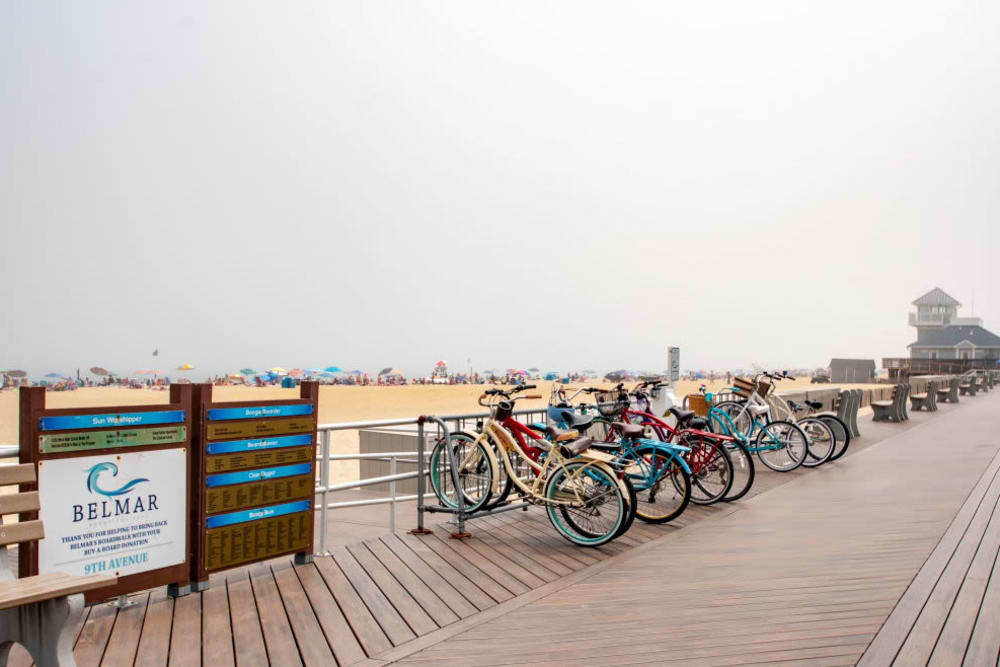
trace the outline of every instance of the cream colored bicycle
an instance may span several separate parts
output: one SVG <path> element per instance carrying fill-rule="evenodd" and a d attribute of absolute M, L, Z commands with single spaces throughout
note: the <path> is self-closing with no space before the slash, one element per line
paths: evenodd
<path fill-rule="evenodd" d="M 617 537 L 630 523 L 636 509 L 627 484 L 611 464 L 612 456 L 590 449 L 593 439 L 579 436 L 578 432 L 550 429 L 548 441 L 521 424 L 516 437 L 504 425 L 511 418 L 517 393 L 535 387 L 528 385 L 507 390 L 490 388 L 479 399 L 479 404 L 491 410 L 476 438 L 452 436 L 452 458 L 442 440 L 432 451 L 429 468 L 431 485 L 443 505 L 457 510 L 459 503 L 458 492 L 465 511 L 471 513 L 488 507 L 492 497 L 504 497 L 513 485 L 526 502 L 543 506 L 556 531 L 573 543 L 585 546 L 600 546 Z M 449 460 L 455 460 L 458 480 L 457 491 Z M 531 443 L 525 440 L 525 434 L 530 434 Z"/>

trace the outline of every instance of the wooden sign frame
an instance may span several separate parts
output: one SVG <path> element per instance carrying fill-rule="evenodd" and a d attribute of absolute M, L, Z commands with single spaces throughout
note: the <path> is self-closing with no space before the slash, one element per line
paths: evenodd
<path fill-rule="evenodd" d="M 191 575 L 192 589 L 198 591 L 208 590 L 210 574 L 294 553 L 297 563 L 309 562 L 313 557 L 315 524 L 315 493 L 319 384 L 315 382 L 301 382 L 299 399 L 213 402 L 211 384 L 194 385 L 196 451 L 191 458 L 193 491 L 190 517 Z M 228 525 L 262 528 L 286 515 L 291 523 L 297 515 L 300 525 L 304 509 L 289 510 L 292 505 L 304 505 L 307 498 L 309 514 L 305 526 L 306 534 L 297 534 L 299 546 L 291 549 L 274 549 L 253 557 L 209 567 L 208 559 L 222 549 L 209 546 L 209 530 L 222 530 Z M 239 485 L 263 487 L 244 492 L 241 504 L 211 511 L 210 504 L 219 498 L 217 492 L 210 501 L 209 476 L 215 479 L 229 476 L 235 478 L 229 499 L 239 495 Z M 258 440 L 278 440 L 289 437 L 294 445 L 281 445 L 253 454 L 238 450 L 239 446 Z M 293 468 L 300 495 L 276 499 L 283 474 Z M 221 521 L 251 513 L 260 515 L 210 528 L 209 519 Z M 216 546 L 228 539 L 231 557 L 237 538 L 234 531 L 226 538 L 216 536 Z M 308 497 L 302 498 L 302 477 L 309 476 Z M 268 535 L 288 530 L 290 523 L 270 531 Z M 268 500 L 259 500 L 269 494 L 262 488 L 269 485 L 272 497 Z M 311 406 L 311 414 L 301 414 L 304 409 L 297 406 Z M 233 453 L 224 453 L 227 443 L 234 447 Z M 281 512 L 287 510 L 287 514 L 264 515 L 267 511 Z M 213 413 L 226 418 L 213 419 Z M 244 536 L 241 551 L 248 541 Z M 259 501 L 251 502 L 255 494 Z"/>
<path fill-rule="evenodd" d="M 169 389 L 169 404 L 112 406 L 59 409 L 46 409 L 45 404 L 46 391 L 44 387 L 20 387 L 19 438 L 19 462 L 32 464 L 37 468 L 45 461 L 95 456 L 115 456 L 128 453 L 183 449 L 187 474 L 177 482 L 183 484 L 182 492 L 188 503 L 188 518 L 191 504 L 190 477 L 192 444 L 195 433 L 193 426 L 194 409 L 192 385 L 172 384 Z M 163 412 L 164 411 L 184 411 L 183 421 L 171 422 L 167 427 L 185 427 L 186 433 L 182 440 L 160 444 L 90 448 L 75 451 L 41 452 L 41 438 L 43 431 L 39 425 L 43 418 L 70 418 L 97 415 L 115 415 Z M 90 603 L 121 595 L 167 585 L 169 594 L 176 597 L 190 592 L 190 525 L 185 525 L 183 530 L 185 542 L 184 550 L 185 560 L 175 565 L 130 575 L 120 576 L 115 585 L 85 592 L 86 603 Z M 20 577 L 38 574 L 39 562 L 38 542 L 20 544 L 18 567 Z M 64 430 L 85 433 L 97 433 L 149 429 L 148 425 L 113 424 L 103 427 L 82 426 Z M 38 490 L 38 483 L 20 484 L 20 492 Z M 24 521 L 38 518 L 38 512 L 19 514 L 19 520 Z"/>

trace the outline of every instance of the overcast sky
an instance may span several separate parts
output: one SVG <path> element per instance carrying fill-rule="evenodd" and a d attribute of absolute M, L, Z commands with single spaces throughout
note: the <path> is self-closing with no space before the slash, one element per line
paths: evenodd
<path fill-rule="evenodd" d="M 1000 4 L 993 2 L 503 2 L 65 2 L 8 0 L 0 5 L 0 219 L 3 225 L 1 367 L 64 371 L 99 364 L 122 372 L 189 362 L 210 371 L 252 366 L 326 366 L 426 373 L 438 358 L 460 367 L 627 368 L 664 369 L 667 345 L 682 347 L 682 367 L 821 366 L 833 356 L 904 356 L 916 333 L 906 325 L 911 300 L 938 285 L 1000 331 L 998 212 L 1000 208 Z"/>

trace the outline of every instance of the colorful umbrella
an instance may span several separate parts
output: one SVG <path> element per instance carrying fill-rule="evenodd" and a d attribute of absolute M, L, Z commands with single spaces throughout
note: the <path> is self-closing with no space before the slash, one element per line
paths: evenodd
<path fill-rule="evenodd" d="M 326 368 L 325 367 L 325 371 L 331 373 L 337 373 L 342 372 L 342 368 L 335 366 L 330 366 Z"/>
<path fill-rule="evenodd" d="M 227 376 L 231 379 L 243 379 L 243 375 L 236 373 L 231 373 Z"/>
<path fill-rule="evenodd" d="M 253 369 L 249 368 L 244 368 L 240 370 L 240 373 L 244 375 L 252 375 L 255 373 Z"/>
<path fill-rule="evenodd" d="M 5 374 L 13 378 L 23 378 L 27 376 L 26 372 L 22 370 L 8 370 Z"/>
<path fill-rule="evenodd" d="M 533 372 L 539 372 L 539 369 L 537 368 L 529 368 L 528 371 Z"/>
<path fill-rule="evenodd" d="M 178 366 L 176 370 L 185 371 L 193 370 L 196 368 L 192 365 L 187 363 L 185 363 Z"/>
<path fill-rule="evenodd" d="M 45 375 L 44 377 L 51 378 L 63 378 L 66 376 L 63 376 L 57 373 L 52 372 Z"/>
<path fill-rule="evenodd" d="M 105 369 L 101 367 L 91 367 L 90 372 L 95 375 L 102 376 L 106 376 L 110 373 Z"/>
<path fill-rule="evenodd" d="M 294 377 L 297 377 L 302 376 L 305 374 L 303 370 L 299 369 L 292 369 L 288 374 Z"/>
<path fill-rule="evenodd" d="M 389 367 L 391 368 L 386 368 L 381 371 L 378 375 L 387 376 L 401 376 L 404 374 L 397 369 Z"/>
<path fill-rule="evenodd" d="M 361 375 L 364 373 L 360 370 L 359 370 L 355 369 L 357 370 L 348 371 L 348 374 L 355 375 Z"/>
<path fill-rule="evenodd" d="M 280 367 L 274 367 L 270 369 L 269 368 L 269 372 L 276 375 L 287 375 L 288 371 Z"/>

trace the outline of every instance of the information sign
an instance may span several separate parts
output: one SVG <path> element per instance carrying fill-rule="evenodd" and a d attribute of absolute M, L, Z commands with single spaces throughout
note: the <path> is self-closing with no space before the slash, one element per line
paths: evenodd
<path fill-rule="evenodd" d="M 246 438 L 256 436 L 294 434 L 299 433 L 310 433 L 315 431 L 316 423 L 315 418 L 307 418 L 298 417 L 292 418 L 221 423 L 209 423 L 207 427 L 207 438 L 211 440 L 233 438 Z"/>
<path fill-rule="evenodd" d="M 95 414 L 50 416 L 42 417 L 39 421 L 39 429 L 43 431 L 68 430 L 130 426 L 143 426 L 161 424 L 176 424 L 185 422 L 185 412 L 181 410 L 169 410 L 171 411 L 141 412 L 118 414 Z"/>
<path fill-rule="evenodd" d="M 176 485 L 187 476 L 186 453 L 182 448 L 46 460 L 38 464 L 38 488 L 46 538 L 39 542 L 39 572 L 43 574 L 60 572 L 72 575 L 111 574 L 121 577 L 179 564 L 186 560 L 187 498 Z"/>
<path fill-rule="evenodd" d="M 44 453 L 56 453 L 120 447 L 128 447 L 180 443 L 187 440 L 187 428 L 183 426 L 145 428 L 122 430 L 85 431 L 44 435 L 40 435 L 40 451 Z"/>

